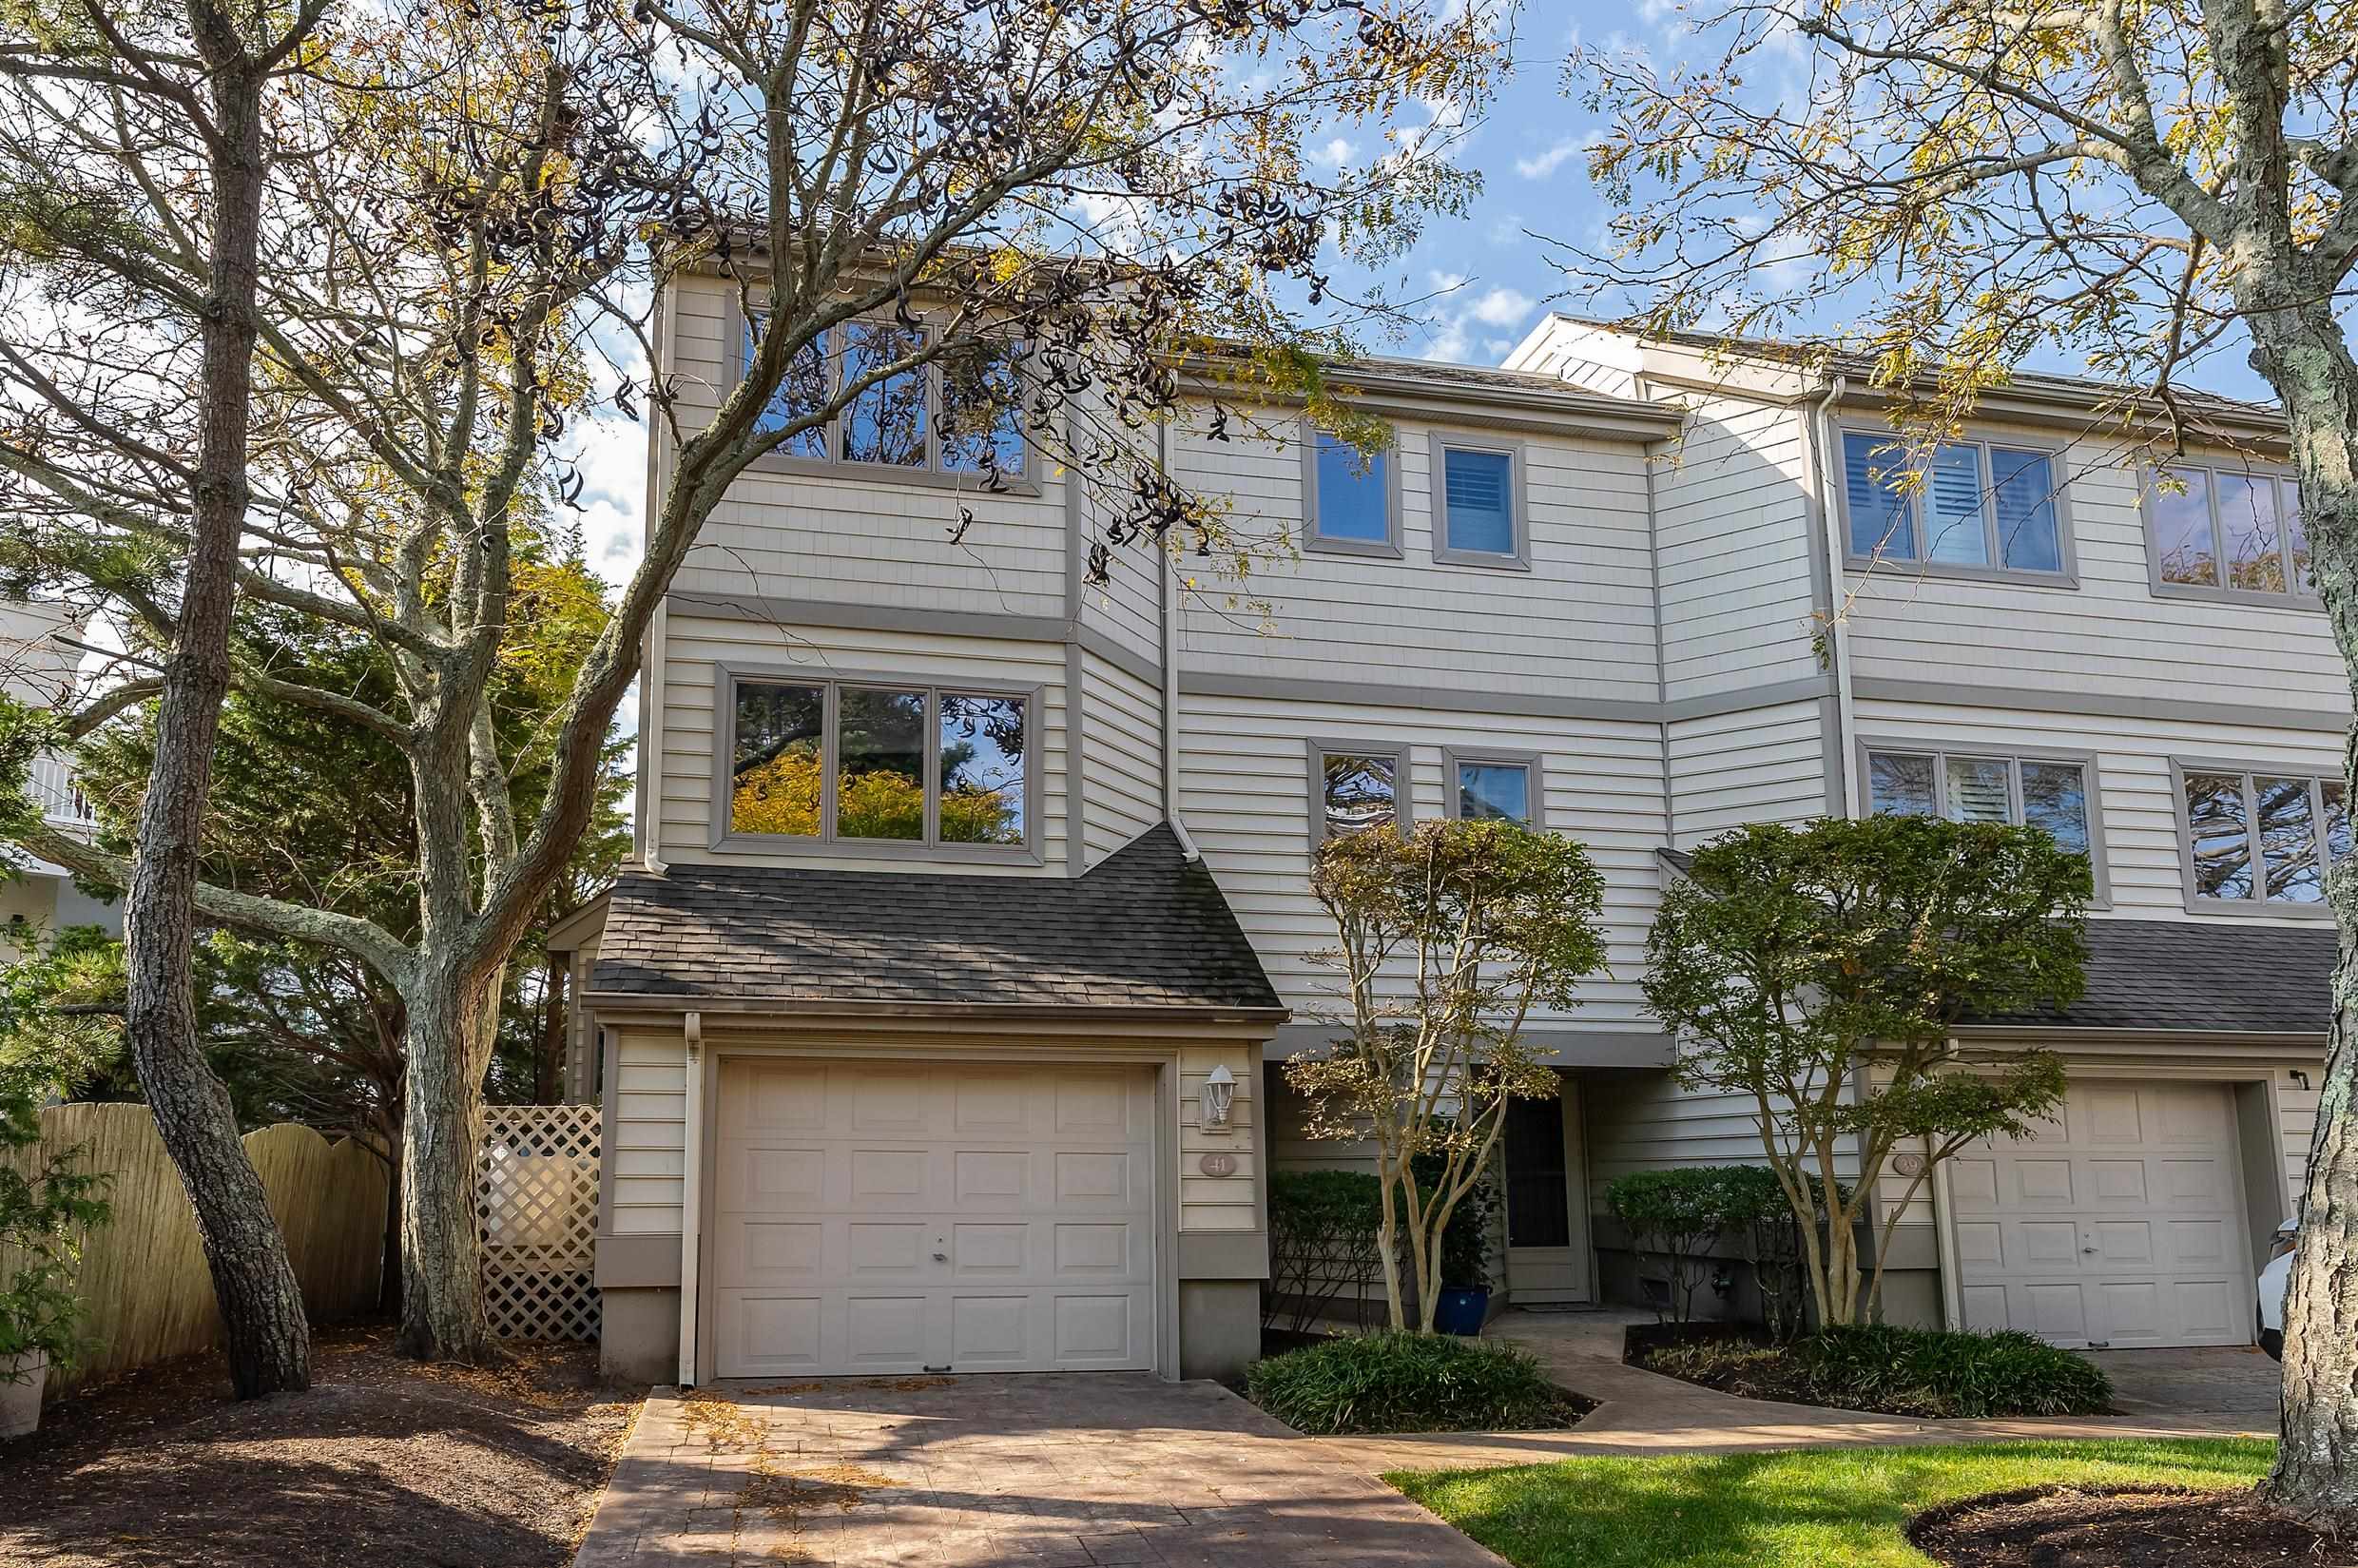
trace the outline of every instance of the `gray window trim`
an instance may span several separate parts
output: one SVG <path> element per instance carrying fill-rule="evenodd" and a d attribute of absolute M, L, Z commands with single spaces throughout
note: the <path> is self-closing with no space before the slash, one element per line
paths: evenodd
<path fill-rule="evenodd" d="M 1387 539 L 1381 541 L 1325 537 L 1319 531 L 1317 469 L 1319 441 L 1322 433 L 1312 420 L 1304 419 L 1299 427 L 1303 509 L 1299 546 L 1304 552 L 1393 558 L 1402 558 L 1401 449 L 1397 441 L 1384 452 Z"/>
<path fill-rule="evenodd" d="M 925 465 L 919 469 L 837 459 L 840 416 L 829 419 L 820 430 L 828 456 L 816 458 L 771 450 L 747 464 L 748 471 L 782 474 L 868 481 L 880 479 L 893 484 L 949 490 L 983 496 L 1036 497 L 1044 493 L 1038 472 L 1042 455 L 1025 429 L 1016 431 L 1024 445 L 1026 473 L 1019 478 L 1006 477 L 1004 490 L 994 492 L 983 487 L 980 474 L 943 471 L 938 467 L 941 380 L 938 363 L 925 365 L 928 397 Z M 743 382 L 746 321 L 742 301 L 732 293 L 725 301 L 723 342 L 724 375 L 718 391 L 724 400 Z M 826 387 L 831 396 L 838 384 L 840 357 L 831 351 L 825 358 Z M 899 325 L 889 318 L 860 317 L 829 327 L 831 336 L 857 322 Z"/>
<path fill-rule="evenodd" d="M 1969 581 L 1996 582 L 2077 590 L 2080 585 L 2075 527 L 2070 501 L 2072 479 L 2068 465 L 2069 446 L 2053 440 L 1969 431 L 1942 444 L 1974 445 L 1981 450 L 1986 499 L 1994 484 L 1989 454 L 1992 447 L 2047 455 L 2058 478 L 2052 499 L 2056 515 L 2060 570 L 2052 572 L 2002 567 L 1994 503 L 1984 505 L 1985 538 L 1993 564 L 1981 566 L 1923 560 L 1922 487 L 1909 497 L 1915 559 L 1862 555 L 1853 551 L 1850 509 L 1844 445 L 1851 434 L 1870 435 L 1887 442 L 1898 438 L 1889 426 L 1856 419 L 1837 421 L 1833 459 L 1838 522 L 1846 569 L 1857 571 L 1888 571 Z"/>
<path fill-rule="evenodd" d="M 2214 477 L 2221 474 L 2271 477 L 2291 487 L 2297 498 L 2297 475 L 2289 466 L 2268 462 L 2231 466 L 2215 462 L 2188 460 L 2179 462 L 2140 464 L 2136 474 L 2140 530 L 2144 538 L 2150 591 L 2158 598 L 2247 604 L 2288 610 L 2323 610 L 2322 595 L 2312 590 L 2289 589 L 2284 594 L 2227 586 L 2224 581 L 2227 563 L 2217 518 L 2217 488 L 2214 482 L 2207 486 L 2213 546 L 2222 579 L 2217 587 L 2166 582 L 2161 575 L 2160 556 L 2148 502 L 2156 493 L 2162 474 L 2170 469 L 2201 470 Z"/>
<path fill-rule="evenodd" d="M 725 663 L 715 666 L 715 742 L 707 842 L 715 852 L 865 859 L 939 863 L 945 861 L 1039 866 L 1046 864 L 1044 792 L 1046 725 L 1046 687 L 983 679 L 941 678 L 904 671 L 827 670 Z M 824 692 L 821 770 L 821 834 L 811 837 L 737 832 L 728 825 L 738 688 L 742 682 L 821 687 Z M 837 783 L 840 695 L 843 688 L 921 689 L 925 694 L 926 834 L 922 841 L 847 840 L 837 837 L 833 819 Z M 938 843 L 937 812 L 938 697 L 942 691 L 1015 697 L 1024 701 L 1029 747 L 1024 782 L 1025 841 L 1021 846 Z"/>
<path fill-rule="evenodd" d="M 1326 837 L 1323 760 L 1330 755 L 1393 758 L 1396 769 L 1396 815 L 1399 831 L 1404 836 L 1414 827 L 1413 792 L 1410 748 L 1406 743 L 1311 739 L 1306 742 L 1306 763 L 1308 842 L 1313 851 Z"/>
<path fill-rule="evenodd" d="M 1431 434 L 1428 485 L 1432 559 L 1438 563 L 1525 571 L 1532 570 L 1528 451 L 1524 442 L 1460 433 L 1436 431 Z M 1462 550 L 1449 547 L 1444 457 L 1450 450 L 1504 455 L 1510 459 L 1513 550 L 1503 552 Z"/>
<path fill-rule="evenodd" d="M 2332 765 L 2278 765 L 2211 758 L 2173 756 L 2170 760 L 2174 810 L 2176 823 L 2183 906 L 2192 915 L 2324 920 L 2333 920 L 2332 904 L 2324 899 L 2312 904 L 2266 900 L 2266 861 L 2258 835 L 2258 820 L 2252 782 L 2256 776 L 2307 779 L 2310 785 L 2310 799 L 2320 853 L 2327 858 L 2329 874 L 2333 863 L 2326 847 L 2321 784 L 2342 778 Z M 2255 897 L 2239 900 L 2197 895 L 2185 782 L 2187 773 L 2226 773 L 2242 777 Z"/>
<path fill-rule="evenodd" d="M 2097 756 L 2093 751 L 2021 746 L 2005 744 L 1972 745 L 1886 734 L 1858 737 L 1855 745 L 1862 810 L 1873 813 L 1870 759 L 1873 754 L 1923 756 L 1934 759 L 1937 781 L 1944 778 L 1948 758 L 2007 762 L 2010 821 L 2020 825 L 2024 816 L 2020 766 L 2023 762 L 2070 764 L 2085 769 L 2089 844 L 2093 889 L 2091 908 L 2109 911 L 2113 903 L 2102 814 L 2102 776 Z"/>
<path fill-rule="evenodd" d="M 1543 756 L 1540 752 L 1486 747 L 1442 747 L 1444 813 L 1449 820 L 1459 820 L 1461 811 L 1459 768 L 1461 764 L 1522 766 L 1529 770 L 1529 794 L 1534 818 L 1528 825 L 1536 830 L 1544 830 L 1547 824 L 1546 781 Z"/>

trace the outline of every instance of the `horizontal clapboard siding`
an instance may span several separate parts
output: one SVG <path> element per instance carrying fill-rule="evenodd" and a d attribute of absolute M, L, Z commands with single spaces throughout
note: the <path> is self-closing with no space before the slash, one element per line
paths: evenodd
<path fill-rule="evenodd" d="M 1654 855 L 1664 837 L 1658 726 L 1192 696 L 1182 702 L 1183 815 L 1283 998 L 1299 1009 L 1331 1005 L 1336 975 L 1309 958 L 1333 942 L 1332 925 L 1308 890 L 1310 803 L 1307 740 L 1406 745 L 1411 756 L 1413 814 L 1421 821 L 1443 815 L 1442 747 L 1483 748 L 1540 753 L 1546 780 L 1545 826 L 1583 842 L 1607 880 L 1604 913 L 1613 976 L 1589 981 L 1574 1022 L 1626 1028 L 1641 1022 L 1637 989 L 1645 939 L 1659 895 Z"/>
<path fill-rule="evenodd" d="M 1082 803 L 1085 863 L 1092 866 L 1164 819 L 1160 691 L 1095 653 L 1084 651 L 1082 658 Z"/>

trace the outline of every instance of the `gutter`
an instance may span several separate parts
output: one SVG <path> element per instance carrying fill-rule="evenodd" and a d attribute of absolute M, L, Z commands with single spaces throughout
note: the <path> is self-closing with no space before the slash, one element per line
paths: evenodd
<path fill-rule="evenodd" d="M 1178 569 L 1166 543 L 1158 543 L 1161 688 L 1162 807 L 1188 864 L 1200 863 L 1201 852 L 1184 822 L 1180 807 L 1179 684 L 1178 664 L 1179 583 Z M 1159 420 L 1156 429 L 1156 467 L 1158 475 L 1168 479 L 1169 453 L 1169 420 Z"/>
<path fill-rule="evenodd" d="M 1284 1005 L 1124 1005 L 1092 1006 L 1064 1003 L 898 1002 L 888 1001 L 844 1002 L 788 996 L 715 997 L 710 996 L 591 990 L 583 994 L 584 1001 L 611 1013 L 677 1014 L 699 1018 L 704 1025 L 721 1026 L 725 1020 L 748 1017 L 765 1020 L 785 1015 L 797 1019 L 980 1019 L 1020 1021 L 1048 1021 L 1093 1018 L 1145 1022 L 1252 1023 L 1290 1016 Z"/>
<path fill-rule="evenodd" d="M 1814 451 L 1821 530 L 1829 590 L 1826 636 L 1831 657 L 1839 770 L 1842 781 L 1845 816 L 1856 820 L 1861 814 L 1860 785 L 1853 761 L 1858 745 L 1846 629 L 1842 625 L 1846 589 L 1846 553 L 1840 537 L 1840 500 L 1834 492 L 1835 476 L 1832 411 L 1847 391 L 1846 377 L 1838 374 L 1827 383 L 1810 416 L 1810 443 Z"/>

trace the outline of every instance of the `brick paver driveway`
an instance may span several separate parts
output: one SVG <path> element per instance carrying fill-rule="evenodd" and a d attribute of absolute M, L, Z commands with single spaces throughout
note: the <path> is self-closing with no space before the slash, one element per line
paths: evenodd
<path fill-rule="evenodd" d="M 1214 1384 L 1167 1384 L 1141 1374 L 1064 1374 L 718 1384 L 683 1397 L 661 1391 L 647 1402 L 576 1561 L 577 1568 L 680 1568 L 785 1563 L 938 1568 L 1088 1568 L 1096 1564 L 1172 1564 L 1202 1568 L 1353 1564 L 1364 1568 L 1498 1568 L 1500 1560 L 1360 1470 L 1325 1444 L 1293 1433 Z"/>

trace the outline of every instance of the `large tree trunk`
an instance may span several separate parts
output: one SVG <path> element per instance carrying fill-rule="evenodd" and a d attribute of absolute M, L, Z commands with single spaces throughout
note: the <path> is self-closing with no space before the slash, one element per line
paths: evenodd
<path fill-rule="evenodd" d="M 257 248 L 261 190 L 261 82 L 226 17 L 200 7 L 194 13 L 200 49 L 213 71 L 213 104 L 221 135 L 213 155 L 214 195 L 209 254 L 211 295 L 203 321 L 200 419 L 192 533 L 176 636 L 165 667 L 154 761 L 142 808 L 126 907 L 127 1045 L 141 1086 L 191 1202 L 223 1326 L 233 1386 L 241 1399 L 308 1386 L 309 1340 L 301 1294 L 259 1177 L 244 1151 L 226 1090 L 204 1062 L 198 1036 L 191 967 L 199 847 L 220 712 L 229 677 L 228 649 L 237 554 L 249 497 L 245 472 L 256 337 Z"/>
<path fill-rule="evenodd" d="M 2265 1489 L 2275 1502 L 2295 1514 L 2344 1528 L 2358 1524 L 2358 1119 L 2351 1114 L 2358 1085 L 2358 877 L 2337 865 L 2328 887 L 2340 933 L 2339 958 L 2331 983 L 2330 1041 L 2301 1208 L 2302 1227 L 2287 1306 L 2280 1453 Z M 2337 323 L 2321 304 L 2253 312 L 2254 366 L 2272 383 L 2288 411 L 2318 589 L 2358 690 L 2358 371 Z M 2358 753 L 2346 748 L 2345 774 L 2358 791 Z"/>
<path fill-rule="evenodd" d="M 498 1017 L 499 974 L 470 985 L 451 963 L 425 968 L 407 999 L 407 1096 L 401 1164 L 403 1201 L 403 1297 L 399 1352 L 418 1359 L 486 1363 L 499 1358 L 482 1297 L 474 1182 L 483 1075 L 490 1060 Z"/>

